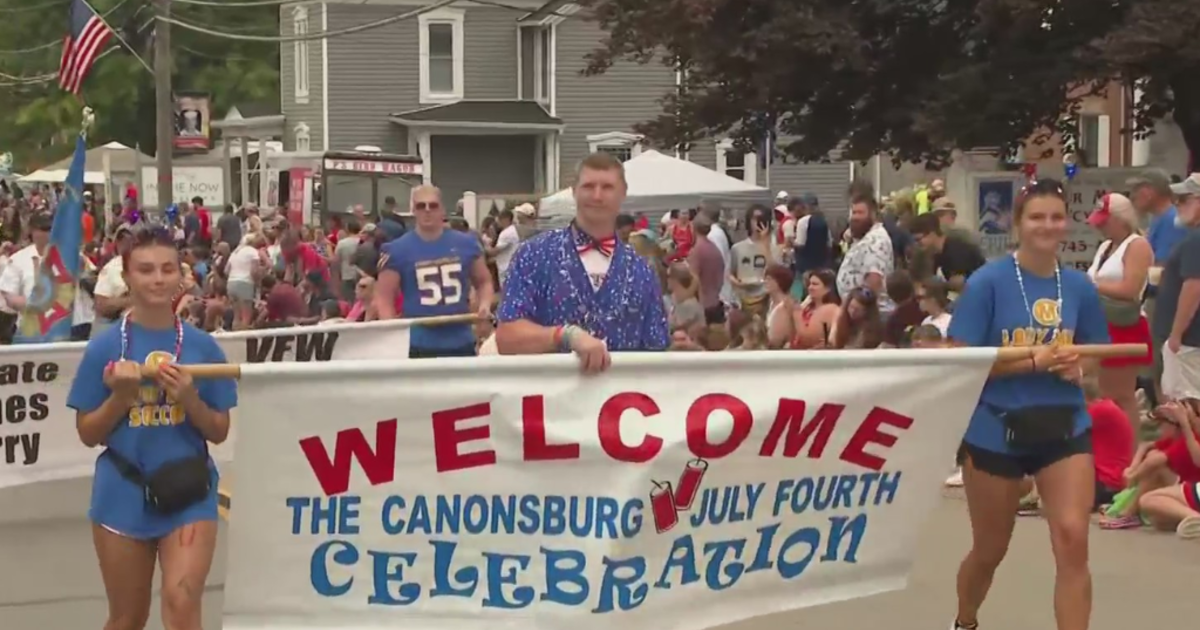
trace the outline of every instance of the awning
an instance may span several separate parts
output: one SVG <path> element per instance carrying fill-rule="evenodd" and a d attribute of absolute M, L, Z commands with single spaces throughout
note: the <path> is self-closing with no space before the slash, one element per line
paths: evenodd
<path fill-rule="evenodd" d="M 393 114 L 388 117 L 393 122 L 413 129 L 469 129 L 523 131 L 532 132 L 561 131 L 564 127 L 563 121 L 550 115 L 540 104 L 532 101 L 464 101 Z"/>

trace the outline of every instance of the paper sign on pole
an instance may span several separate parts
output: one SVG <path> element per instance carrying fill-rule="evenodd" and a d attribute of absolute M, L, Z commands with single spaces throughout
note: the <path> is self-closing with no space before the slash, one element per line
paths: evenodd
<path fill-rule="evenodd" d="M 85 346 L 82 342 L 2 347 L 0 351 L 0 383 L 3 387 L 3 402 L 0 406 L 0 488 L 52 480 L 91 476 L 98 451 L 85 447 L 77 436 L 74 412 L 66 407 L 67 395 Z M 224 334 L 216 337 L 231 363 L 292 362 L 315 362 L 339 359 L 398 359 L 407 357 L 410 320 L 397 320 L 388 322 L 304 327 Z M 230 462 L 238 424 L 235 420 L 228 441 L 212 448 L 212 456 L 219 462 Z M 338 390 L 321 389 L 336 396 Z"/>
<path fill-rule="evenodd" d="M 430 362 L 358 362 L 316 365 L 282 364 L 247 366 L 241 382 L 243 424 L 239 438 L 224 619 L 225 630 L 373 629 L 399 626 L 424 630 L 493 630 L 498 627 L 540 630 L 696 630 L 769 614 L 902 588 L 909 573 L 921 524 L 940 497 L 941 484 L 995 357 L 995 349 L 960 350 L 619 354 L 606 375 L 585 378 L 572 357 L 498 357 Z"/>

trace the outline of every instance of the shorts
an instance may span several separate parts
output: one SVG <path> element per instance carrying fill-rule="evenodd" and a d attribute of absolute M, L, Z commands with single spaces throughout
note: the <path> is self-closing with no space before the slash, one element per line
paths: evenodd
<path fill-rule="evenodd" d="M 1182 493 L 1189 508 L 1200 513 L 1200 482 L 1189 483 L 1182 484 Z"/>
<path fill-rule="evenodd" d="M 1017 454 L 1008 454 L 996 452 L 963 442 L 960 451 L 960 461 L 964 463 L 968 456 L 974 468 L 990 475 L 1007 479 L 1019 480 L 1027 476 L 1031 476 L 1056 463 L 1073 456 L 1093 453 L 1093 444 L 1091 430 L 1066 440 L 1048 444 L 1035 451 L 1029 451 Z"/>
<path fill-rule="evenodd" d="M 1200 348 L 1185 346 L 1181 346 L 1179 352 L 1173 353 L 1164 344 L 1161 349 L 1163 362 L 1163 369 L 1161 381 L 1161 388 L 1165 397 L 1172 400 L 1193 399 L 1200 399 Z"/>
<path fill-rule="evenodd" d="M 1100 364 L 1104 367 L 1117 368 L 1135 366 L 1149 366 L 1154 363 L 1153 346 L 1149 323 L 1143 315 L 1135 324 L 1127 326 L 1119 326 L 1109 323 L 1108 327 L 1111 343 L 1116 344 L 1136 344 L 1145 346 L 1146 351 L 1144 355 L 1129 357 L 1114 357 L 1101 360 Z"/>
<path fill-rule="evenodd" d="M 706 324 L 711 325 L 715 325 L 724 324 L 726 321 L 726 314 L 725 307 L 722 303 L 718 305 L 704 310 Z"/>
<path fill-rule="evenodd" d="M 255 299 L 255 286 L 253 282 L 237 281 L 231 281 L 227 283 L 227 293 L 231 300 L 236 303 L 241 302 L 253 302 Z"/>
<path fill-rule="evenodd" d="M 431 349 L 425 349 L 410 346 L 409 359 L 450 358 L 455 357 L 473 357 L 477 356 L 477 349 L 474 343 L 472 345 L 453 348 Z"/>

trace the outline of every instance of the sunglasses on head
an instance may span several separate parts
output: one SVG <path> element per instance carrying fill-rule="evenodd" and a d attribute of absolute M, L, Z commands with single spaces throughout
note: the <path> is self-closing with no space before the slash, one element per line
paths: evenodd
<path fill-rule="evenodd" d="M 435 210 L 440 208 L 441 206 L 440 202 L 432 201 L 434 202 L 414 202 L 414 210 Z"/>
<path fill-rule="evenodd" d="M 133 232 L 134 243 L 138 245 L 160 244 L 174 246 L 174 240 L 170 231 L 164 227 L 155 226 L 151 227 L 143 227 Z"/>

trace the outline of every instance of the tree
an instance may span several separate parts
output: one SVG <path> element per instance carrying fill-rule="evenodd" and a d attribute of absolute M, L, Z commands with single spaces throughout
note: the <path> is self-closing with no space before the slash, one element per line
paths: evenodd
<path fill-rule="evenodd" d="M 60 90 L 56 81 L 28 84 L 8 78 L 38 76 L 57 71 L 62 46 L 56 45 L 32 52 L 12 53 L 64 38 L 69 3 L 43 0 L 0 0 L 0 96 L 0 151 L 13 151 L 19 169 L 27 172 L 69 154 L 84 102 L 97 112 L 91 145 L 115 140 L 153 153 L 155 129 L 153 76 L 115 39 L 108 45 L 117 48 L 97 61 L 85 82 L 79 98 Z M 172 33 L 175 89 L 211 93 L 214 116 L 222 116 L 230 106 L 242 102 L 279 100 L 279 44 L 235 41 L 210 37 L 175 27 Z M 176 3 L 172 16 L 217 30 L 278 36 L 279 6 L 240 6 L 218 7 Z M 89 0 L 93 5 L 148 63 L 152 63 L 153 10 L 145 0 Z"/>
<path fill-rule="evenodd" d="M 668 146 L 689 143 L 703 136 L 729 135 L 742 148 L 750 148 L 774 128 L 783 139 L 780 148 L 787 156 L 804 161 L 825 161 L 834 156 L 862 161 L 878 153 L 891 153 L 896 160 L 945 164 L 954 149 L 993 147 L 1005 153 L 1031 137 L 1045 142 L 1055 130 L 1071 133 L 1064 122 L 1087 96 L 1102 93 L 1111 80 L 1135 81 L 1147 95 L 1136 108 L 1134 133 L 1147 134 L 1156 119 L 1173 114 L 1191 149 L 1200 148 L 1200 84 L 1200 54 L 1189 46 L 1200 28 L 1200 0 L 582 0 L 607 35 L 589 58 L 588 73 L 602 73 L 618 60 L 677 65 L 684 70 L 681 88 L 663 96 L 663 115 L 638 127 L 641 132 Z"/>

